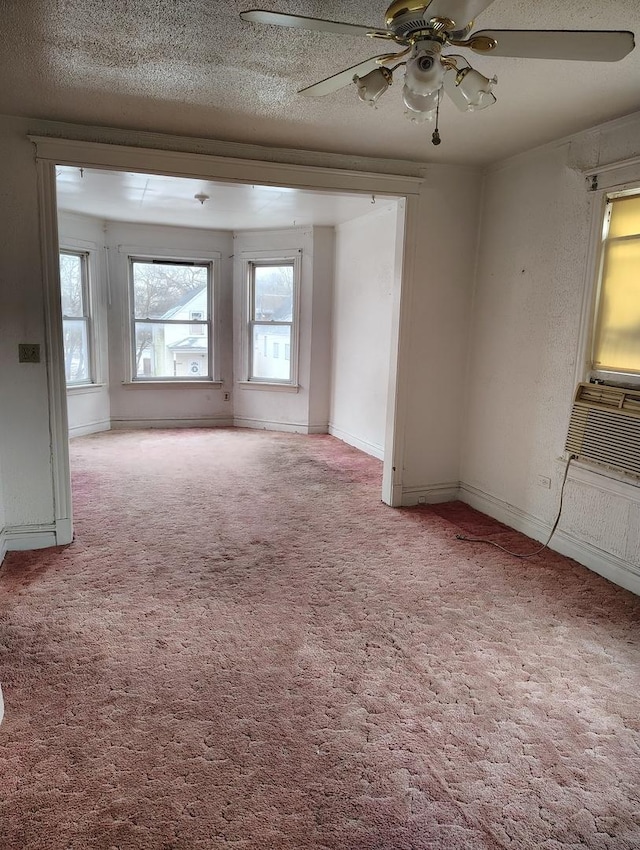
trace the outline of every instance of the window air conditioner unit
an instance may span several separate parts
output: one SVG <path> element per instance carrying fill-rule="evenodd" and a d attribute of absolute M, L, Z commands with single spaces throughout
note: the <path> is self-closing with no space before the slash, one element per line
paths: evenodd
<path fill-rule="evenodd" d="M 571 415 L 565 450 L 580 459 L 600 464 L 640 477 L 640 390 L 630 390 L 597 384 L 581 383 L 577 388 Z"/>

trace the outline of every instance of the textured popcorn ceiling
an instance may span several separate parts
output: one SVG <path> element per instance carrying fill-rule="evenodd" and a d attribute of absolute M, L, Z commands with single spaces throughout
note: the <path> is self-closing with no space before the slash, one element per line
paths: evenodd
<path fill-rule="evenodd" d="M 384 95 L 376 111 L 358 101 L 353 86 L 320 100 L 299 97 L 297 90 L 385 49 L 367 38 L 300 31 L 242 23 L 237 14 L 243 9 L 260 7 L 377 26 L 383 23 L 386 2 L 313 2 L 309 0 L 249 0 L 245 2 L 202 0 L 3 0 L 2 11 L 3 42 L 0 57 L 0 113 L 288 147 L 428 161 L 486 163 L 639 109 L 640 103 L 640 47 L 619 63 L 602 63 L 518 60 L 469 56 L 474 66 L 489 76 L 498 74 L 497 105 L 477 114 L 462 114 L 447 100 L 441 110 L 441 147 L 430 145 L 431 125 L 415 126 L 404 118 L 399 84 Z M 636 0 L 563 0 L 535 0 L 496 0 L 477 20 L 477 28 L 633 29 L 640 39 L 640 3 Z"/>

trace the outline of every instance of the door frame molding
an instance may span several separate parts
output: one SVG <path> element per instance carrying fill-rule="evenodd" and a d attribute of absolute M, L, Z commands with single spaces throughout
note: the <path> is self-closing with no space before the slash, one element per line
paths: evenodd
<path fill-rule="evenodd" d="M 137 147 L 44 136 L 28 135 L 36 149 L 45 307 L 45 322 L 52 470 L 56 529 L 60 528 L 58 544 L 70 543 L 73 535 L 67 416 L 58 258 L 58 235 L 55 166 L 60 165 L 153 173 L 239 183 L 255 183 L 324 191 L 364 193 L 384 199 L 384 195 L 401 197 L 396 236 L 395 279 L 382 486 L 381 500 L 391 506 L 401 506 L 406 413 L 407 409 L 408 333 L 411 297 L 416 277 L 414 258 L 419 199 L 424 178 L 373 172 L 237 158 L 148 147 Z"/>

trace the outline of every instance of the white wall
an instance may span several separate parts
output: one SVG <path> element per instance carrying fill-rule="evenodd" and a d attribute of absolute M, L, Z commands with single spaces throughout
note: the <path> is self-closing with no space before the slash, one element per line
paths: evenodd
<path fill-rule="evenodd" d="M 376 457 L 383 458 L 385 436 L 387 396 L 391 350 L 391 328 L 395 279 L 397 206 L 396 202 L 379 207 L 367 215 L 345 223 L 336 228 L 332 361 L 330 433 Z"/>
<path fill-rule="evenodd" d="M 403 308 L 407 318 L 399 344 L 400 358 L 398 415 L 402 461 L 399 473 L 403 502 L 456 496 L 461 478 L 463 498 L 540 538 L 546 534 L 556 510 L 561 467 L 556 460 L 563 448 L 576 370 L 582 299 L 585 293 L 591 197 L 568 164 L 587 165 L 640 155 L 640 121 L 637 117 L 584 134 L 559 147 L 533 152 L 492 170 L 486 181 L 475 297 L 471 313 L 480 181 L 476 171 L 431 165 L 426 169 L 417 220 L 404 256 L 407 279 L 413 282 Z M 19 364 L 18 342 L 37 343 L 45 356 L 45 314 L 36 166 L 29 132 L 137 146 L 143 145 L 240 156 L 238 147 L 189 139 L 173 140 L 126 131 L 55 125 L 35 119 L 0 118 L 0 220 L 3 236 L 0 252 L 0 466 L 4 522 L 15 544 L 47 545 L 55 540 L 47 364 Z M 579 469 L 570 475 L 561 529 L 553 544 L 640 591 L 640 514 L 637 487 Z M 257 409 L 258 391 L 235 391 L 237 412 L 246 418 L 315 423 L 321 414 L 311 397 L 269 393 L 269 410 Z M 112 413 L 124 422 L 141 416 L 140 394 L 145 393 L 144 414 L 160 422 L 176 405 L 163 391 L 126 390 L 119 384 L 112 399 Z M 385 171 L 387 164 L 299 151 L 264 151 L 264 156 L 280 162 Z M 216 416 L 226 410 L 217 391 L 189 390 L 181 415 Z M 124 347 L 121 339 L 109 368 L 113 384 L 123 376 Z M 553 478 L 551 491 L 535 486 L 538 473 Z M 113 239 L 114 244 L 135 242 L 128 228 Z M 415 164 L 392 165 L 402 174 L 419 174 Z M 326 342 L 315 336 L 321 356 L 326 357 Z M 311 348 L 306 367 L 312 371 L 316 353 Z M 223 379 L 232 380 L 231 365 L 223 366 Z M 469 380 L 464 382 L 469 342 Z M 259 157 L 258 147 L 242 154 Z"/>
<path fill-rule="evenodd" d="M 326 433 L 328 425 L 329 350 L 330 342 L 330 315 L 332 291 L 333 228 L 294 228 L 289 230 L 248 231 L 234 234 L 234 321 L 235 339 L 241 342 L 235 348 L 234 424 L 247 427 L 292 430 L 304 433 Z M 298 389 L 279 387 L 247 382 L 244 333 L 246 288 L 243 256 L 254 253 L 271 252 L 288 256 L 301 252 L 299 318 Z"/>
<path fill-rule="evenodd" d="M 476 172 L 437 166 L 423 167 L 415 163 L 390 162 L 294 150 L 277 150 L 185 138 L 172 138 L 130 131 L 67 125 L 4 116 L 0 120 L 0 213 L 5 239 L 0 250 L 0 285 L 2 289 L 0 348 L 0 458 L 7 525 L 43 532 L 40 545 L 46 545 L 55 516 L 46 364 L 17 364 L 17 341 L 45 343 L 43 270 L 40 256 L 39 207 L 33 144 L 27 139 L 27 133 L 131 146 L 132 153 L 145 147 L 265 160 L 263 178 L 258 165 L 250 167 L 259 179 L 269 180 L 300 165 L 345 170 L 344 186 L 350 186 L 349 170 L 358 169 L 374 174 L 369 183 L 376 184 L 375 172 L 425 177 L 416 228 L 405 253 L 408 280 L 415 280 L 411 302 L 405 309 L 408 321 L 400 342 L 401 353 L 397 430 L 400 455 L 397 486 L 404 500 L 414 499 L 418 489 L 441 496 L 440 483 L 458 479 L 458 448 L 456 433 L 463 403 L 459 386 L 463 369 L 466 326 L 475 233 L 475 201 L 478 178 Z M 306 365 L 303 357 L 301 375 L 324 372 L 325 382 L 316 394 L 303 391 L 298 397 L 259 391 L 234 390 L 236 413 L 246 420 L 289 421 L 311 430 L 326 428 L 329 389 L 327 385 L 328 341 L 322 330 L 325 320 L 312 330 Z M 122 422 L 160 423 L 175 415 L 176 404 L 162 391 L 122 388 L 124 346 L 121 339 L 110 347 L 118 352 L 110 363 L 112 414 Z M 315 278 L 326 279 L 327 287 L 312 289 L 311 314 L 329 316 L 332 255 L 330 234 L 319 230 L 313 238 L 320 251 L 307 252 Z M 190 390 L 187 404 L 179 406 L 184 415 L 215 418 L 226 410 L 217 390 Z M 130 230 L 112 241 L 132 243 Z M 145 393 L 143 420 L 137 394 Z M 428 395 L 433 391 L 440 397 L 435 406 Z M 413 487 L 403 492 L 402 475 Z M 225 381 L 231 373 L 229 365 L 223 369 Z M 269 401 L 257 403 L 258 394 Z"/>
<path fill-rule="evenodd" d="M 403 504 L 414 504 L 420 499 L 430 502 L 444 501 L 457 498 L 460 475 L 460 448 L 464 419 L 466 366 L 472 287 L 475 265 L 481 182 L 477 171 L 464 168 L 429 168 L 421 194 L 417 228 L 408 236 L 415 249 L 407 258 L 414 266 L 409 273 L 415 280 L 408 309 L 408 319 L 405 339 L 400 341 L 408 350 L 398 378 L 406 398 L 406 419 L 403 482 Z"/>
<path fill-rule="evenodd" d="M 471 326 L 467 412 L 461 475 L 465 500 L 540 539 L 545 539 L 556 514 L 564 465 L 561 461 L 576 380 L 585 378 L 579 361 L 582 304 L 593 284 L 589 270 L 591 220 L 597 196 L 589 192 L 584 177 L 570 166 L 612 162 L 620 158 L 640 154 L 640 122 L 636 118 L 576 137 L 570 142 L 524 155 L 491 170 L 486 179 L 474 306 Z M 640 593 L 640 489 L 614 476 L 579 468 L 569 473 L 561 523 L 551 545 Z M 536 484 L 538 475 L 552 479 L 551 490 Z"/>
<path fill-rule="evenodd" d="M 330 404 L 331 380 L 331 324 L 333 304 L 333 291 L 335 236 L 334 227 L 313 227 L 314 247 L 312 261 L 313 288 L 312 295 L 312 323 L 310 343 L 310 361 L 309 382 L 311 390 L 309 397 L 308 416 L 311 431 L 318 433 L 328 432 Z"/>
<path fill-rule="evenodd" d="M 27 526 L 36 534 L 53 523 L 54 516 L 45 347 L 44 306 L 38 213 L 38 196 L 33 148 L 26 138 L 26 123 L 18 119 L 3 119 L 0 123 L 0 225 L 2 232 L 2 245 L 0 249 L 0 433 L 0 454 L 5 522 L 7 529 L 23 530 Z M 18 343 L 35 343 L 41 346 L 42 361 L 38 364 L 18 363 Z"/>
<path fill-rule="evenodd" d="M 60 212 L 58 216 L 59 244 L 61 248 L 65 248 L 88 251 L 90 256 L 89 271 L 94 363 L 93 361 L 94 384 L 67 388 L 67 408 L 70 437 L 110 429 L 110 413 L 108 355 L 107 305 L 108 299 L 105 254 L 105 223 L 93 217 Z"/>
<path fill-rule="evenodd" d="M 0 465 L 0 563 L 4 556 L 7 544 L 5 532 L 6 521 L 5 518 L 4 502 L 3 481 L 2 469 Z"/>
<path fill-rule="evenodd" d="M 254 427 L 281 427 L 320 433 L 327 432 L 330 376 L 330 327 L 333 267 L 333 227 L 237 233 L 226 232 L 99 221 L 89 217 L 63 213 L 59 214 L 60 242 L 63 247 L 77 247 L 109 252 L 109 296 L 103 268 L 96 308 L 96 321 L 105 350 L 100 352 L 104 368 L 96 387 L 80 387 L 67 390 L 70 434 L 85 434 L 108 427 L 133 427 L 189 425 L 248 425 Z M 217 318 L 216 322 L 218 366 L 215 376 L 222 386 L 134 384 L 127 380 L 128 349 L 124 332 L 128 322 L 128 247 L 146 255 L 169 249 L 179 257 L 181 252 L 221 253 Z M 236 333 L 232 334 L 232 253 L 235 247 L 236 253 L 246 250 L 302 251 L 300 385 L 298 393 L 291 395 L 274 390 L 242 387 L 242 321 L 243 285 L 239 280 L 236 287 L 237 323 Z M 224 394 L 233 391 L 233 360 L 235 356 L 239 376 L 230 400 L 225 400 Z"/>
<path fill-rule="evenodd" d="M 110 222 L 106 229 L 111 297 L 109 312 L 109 365 L 112 427 L 153 427 L 189 425 L 207 426 L 232 424 L 232 402 L 224 400 L 224 393 L 230 391 L 232 386 L 232 291 L 231 256 L 233 249 L 232 233 L 228 232 L 114 222 Z M 219 337 L 217 378 L 222 382 L 218 387 L 207 384 L 164 386 L 130 382 L 127 371 L 129 352 L 125 331 L 129 321 L 128 280 L 128 247 L 150 255 L 169 250 L 179 258 L 181 251 L 192 258 L 200 252 L 205 260 L 207 253 L 221 253 L 220 270 L 218 308 L 214 332 Z"/>

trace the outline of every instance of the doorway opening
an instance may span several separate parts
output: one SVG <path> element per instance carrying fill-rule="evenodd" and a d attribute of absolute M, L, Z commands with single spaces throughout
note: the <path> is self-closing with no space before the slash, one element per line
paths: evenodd
<path fill-rule="evenodd" d="M 357 445 L 352 432 L 334 420 L 339 409 L 356 409 L 344 378 L 362 369 L 363 358 L 356 341 L 361 328 L 373 352 L 385 351 L 374 315 L 366 312 L 374 308 L 376 297 L 368 297 L 365 260 L 374 255 L 379 240 L 366 231 L 369 222 L 387 213 L 394 222 L 388 229 L 394 249 L 384 265 L 387 270 L 387 319 L 386 376 L 378 375 L 384 425 L 377 456 L 383 457 L 383 502 L 397 503 L 402 409 L 397 392 L 397 365 L 403 294 L 404 236 L 407 218 L 416 211 L 420 179 L 251 162 L 243 162 L 176 152 L 146 151 L 41 138 L 33 139 L 38 149 L 47 297 L 48 352 L 51 365 L 50 393 L 57 522 L 71 535 L 71 505 L 67 437 L 75 428 L 66 405 L 63 320 L 60 308 L 59 250 L 77 248 L 72 241 L 97 243 L 105 275 L 101 293 L 106 302 L 106 332 L 96 346 L 104 352 L 107 380 L 93 380 L 73 392 L 87 408 L 101 395 L 109 414 L 101 420 L 105 427 L 153 426 L 165 420 L 162 406 L 170 392 L 190 399 L 184 424 L 229 424 L 264 427 L 265 416 L 273 427 L 315 433 L 325 431 L 376 455 L 375 443 Z M 114 266 L 127 264 L 141 247 L 143 260 L 159 251 L 159 260 L 210 259 L 198 239 L 225 232 L 231 243 L 206 246 L 218 268 L 219 289 L 212 297 L 211 319 L 214 329 L 213 372 L 188 387 L 155 386 L 126 371 L 132 322 L 126 275 L 113 275 Z M 307 371 L 306 378 L 298 377 L 296 386 L 259 387 L 247 379 L 248 346 L 242 271 L 248 259 L 270 260 L 297 256 L 302 267 L 300 303 L 300 342 L 304 338 L 309 350 L 299 352 L 299 362 Z M 99 212 L 80 206 L 70 208 L 57 181 L 59 176 L 75 174 L 71 181 L 115 179 L 133 195 L 131 181 L 146 181 L 138 197 L 119 221 L 108 208 L 109 196 Z M 225 224 L 198 223 L 176 215 L 181 202 L 202 213 L 210 202 L 215 184 L 230 197 L 231 189 L 240 194 L 232 200 L 239 215 L 247 213 L 246 194 L 277 196 L 281 209 L 263 204 L 261 219 L 243 223 L 232 220 L 233 206 L 227 208 Z M 150 196 L 154 179 L 181 190 L 183 197 L 163 204 L 172 221 L 140 221 L 140 197 Z M 297 202 L 304 201 L 321 210 L 332 204 L 341 210 L 342 220 L 303 219 Z M 102 231 L 97 240 L 66 228 L 69 221 L 83 218 Z M 143 229 L 155 233 L 155 246 L 134 245 Z M 286 411 L 304 398 L 307 418 L 291 417 Z M 314 242 L 299 247 L 291 234 L 310 234 Z M 200 405 L 206 399 L 211 422 L 204 422 Z M 188 330 L 203 320 L 193 311 Z M 173 238 L 189 236 L 176 249 Z M 84 197 L 77 185 L 69 193 Z M 230 404 L 222 413 L 217 401 Z M 345 320 L 350 309 L 359 315 Z M 351 356 L 355 370 L 345 366 Z M 274 247 L 274 233 L 282 238 Z M 325 285 L 307 285 L 315 279 Z M 309 389 L 325 387 L 314 395 Z M 147 167 L 152 152 L 153 170 Z"/>

